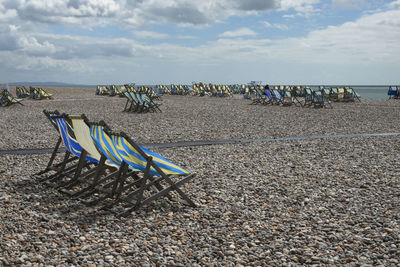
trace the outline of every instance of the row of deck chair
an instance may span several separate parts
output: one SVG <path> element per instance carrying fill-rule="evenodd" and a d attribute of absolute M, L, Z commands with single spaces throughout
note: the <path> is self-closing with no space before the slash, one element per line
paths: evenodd
<path fill-rule="evenodd" d="M 265 105 L 270 104 L 274 105 L 291 106 L 291 105 L 303 107 L 308 106 L 304 103 L 295 95 L 290 91 L 282 91 L 276 88 L 271 89 L 268 87 L 257 86 L 250 89 L 253 91 L 252 104 L 261 104 Z M 318 99 L 318 95 L 313 98 L 313 102 L 315 105 L 315 107 L 324 107 L 325 103 L 321 102 L 325 99 Z"/>
<path fill-rule="evenodd" d="M 157 112 L 157 111 L 161 112 L 160 106 L 163 104 L 146 94 L 130 92 L 124 92 L 124 95 L 126 99 L 126 103 L 123 111 L 128 112 L 134 112 L 138 113 L 147 112 Z"/>
<path fill-rule="evenodd" d="M 25 98 L 29 97 L 31 99 L 36 100 L 49 99 L 53 99 L 53 94 L 46 92 L 43 88 L 39 87 L 35 87 L 31 86 L 29 88 L 29 92 L 28 89 L 24 86 L 16 86 L 16 96 L 19 98 Z"/>
<path fill-rule="evenodd" d="M 207 84 L 197 83 L 192 84 L 191 93 L 193 95 L 203 96 L 222 97 L 232 97 L 233 93 L 230 86 L 224 85 Z"/>
<path fill-rule="evenodd" d="M 115 213 L 119 216 L 127 216 L 132 212 L 162 197 L 166 197 L 171 200 L 178 196 L 188 205 L 194 207 L 195 203 L 179 188 L 183 185 L 194 178 L 194 174 L 154 152 L 141 146 L 123 132 L 116 132 L 111 130 L 104 121 L 92 122 L 84 115 L 75 115 L 61 114 L 57 111 L 49 112 L 44 109 L 44 113 L 58 133 L 59 137 L 53 152 L 45 169 L 33 175 L 39 180 L 76 199 L 81 199 L 85 204 L 92 205 L 100 204 L 100 210 L 108 210 Z M 57 162 L 56 155 L 62 143 L 65 147 L 66 151 L 62 159 Z"/>
<path fill-rule="evenodd" d="M 12 95 L 7 85 L 3 85 L 1 89 L 0 90 L 0 105 L 1 107 L 10 106 L 14 104 L 17 104 L 24 105 L 21 103 L 23 99 L 17 98 Z"/>
<path fill-rule="evenodd" d="M 336 87 L 328 88 L 320 87 L 319 91 L 324 95 L 324 97 L 331 101 L 336 102 L 353 102 L 357 101 L 361 102 L 361 96 L 352 88 L 347 86 L 345 87 Z"/>

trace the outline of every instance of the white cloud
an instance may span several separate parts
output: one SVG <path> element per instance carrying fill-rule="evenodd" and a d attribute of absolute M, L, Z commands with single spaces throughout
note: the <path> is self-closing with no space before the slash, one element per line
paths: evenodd
<path fill-rule="evenodd" d="M 187 35 L 177 35 L 176 38 L 178 39 L 182 39 L 182 40 L 186 39 L 190 40 L 188 39 L 195 39 L 199 38 L 197 36 Z"/>
<path fill-rule="evenodd" d="M 361 9 L 366 4 L 365 0 L 332 0 L 332 6 L 336 8 L 347 9 Z"/>
<path fill-rule="evenodd" d="M 233 37 L 250 36 L 256 36 L 257 34 L 257 33 L 250 29 L 246 27 L 243 27 L 236 30 L 231 31 L 227 31 L 219 35 L 221 37 Z"/>
<path fill-rule="evenodd" d="M 150 24 L 170 23 L 195 26 L 208 25 L 223 20 L 232 16 L 238 16 L 257 13 L 265 13 L 275 10 L 287 10 L 292 9 L 300 14 L 305 13 L 309 13 L 313 11 L 313 6 L 320 0 L 222 0 L 218 1 L 212 0 L 139 0 L 132 1 L 128 0 L 11 0 L 2 0 L 0 7 L 0 20 L 17 17 L 23 22 L 45 23 L 52 24 L 73 24 L 88 28 L 112 22 L 115 23 L 123 22 L 134 27 L 148 26 Z"/>
<path fill-rule="evenodd" d="M 144 75 L 143 70 L 161 70 L 163 65 L 168 72 L 174 72 L 171 67 L 186 71 L 192 66 L 203 68 L 204 76 L 208 74 L 217 76 L 218 70 L 234 68 L 232 62 L 240 65 L 257 66 L 264 71 L 272 63 L 293 66 L 312 65 L 334 70 L 335 66 L 339 69 L 351 70 L 350 66 L 354 66 L 355 73 L 362 68 L 391 65 L 398 69 L 400 62 L 400 0 L 395 1 L 384 7 L 388 10 L 366 15 L 354 21 L 309 32 L 306 36 L 274 40 L 260 39 L 260 35 L 252 29 L 245 27 L 221 33 L 219 40 L 206 42 L 199 40 L 198 44 L 182 45 L 177 42 L 146 45 L 128 38 L 108 38 L 63 35 L 59 34 L 44 34 L 44 28 L 50 23 L 74 23 L 87 22 L 91 25 L 98 25 L 99 18 L 117 23 L 129 17 L 132 25 L 172 22 L 181 25 L 205 25 L 236 15 L 254 14 L 274 10 L 293 10 L 305 15 L 316 11 L 315 6 L 320 1 L 314 0 L 296 0 L 269 1 L 264 5 L 260 0 L 253 3 L 223 0 L 219 1 L 194 0 L 184 9 L 184 5 L 189 0 L 149 0 L 130 2 L 109 0 L 102 2 L 106 7 L 96 1 L 86 1 L 78 0 L 46 2 L 32 0 L 4 1 L 0 0 L 0 15 L 8 16 L 14 25 L 0 17 L 0 61 L 4 62 L 0 68 L 0 79 L 8 78 L 4 73 L 19 75 L 21 70 L 27 76 L 31 72 L 45 77 L 50 72 L 62 79 L 70 74 L 74 81 L 93 79 L 130 76 L 119 67 L 124 65 L 128 71 L 134 70 Z M 189 35 L 168 34 L 152 31 L 136 30 L 132 33 L 139 38 L 163 38 L 192 39 L 200 37 Z M 264 21 L 265 26 L 286 30 L 288 25 Z M 22 18 L 30 9 L 38 13 Z M 171 77 L 165 71 L 161 71 L 159 77 Z M 193 69 L 192 76 L 202 75 L 197 69 Z M 59 7 L 65 7 L 56 14 L 49 14 Z M 48 14 L 47 18 L 37 18 L 41 15 Z M 155 76 L 148 74 L 149 79 Z"/>
<path fill-rule="evenodd" d="M 161 33 L 150 31 L 133 31 L 133 35 L 139 38 L 146 38 L 163 39 L 167 38 L 170 36 L 167 34 Z"/>
<path fill-rule="evenodd" d="M 288 30 L 289 28 L 288 26 L 284 24 L 274 23 L 272 24 L 267 21 L 263 21 L 264 26 L 268 28 L 276 28 L 280 30 Z"/>

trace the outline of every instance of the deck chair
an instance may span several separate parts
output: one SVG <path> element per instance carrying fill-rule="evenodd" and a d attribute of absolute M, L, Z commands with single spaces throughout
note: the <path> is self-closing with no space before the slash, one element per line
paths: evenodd
<path fill-rule="evenodd" d="M 29 96 L 29 93 L 25 86 L 16 86 L 16 94 L 17 98 L 24 98 Z"/>
<path fill-rule="evenodd" d="M 314 102 L 313 97 L 314 99 L 314 93 L 312 89 L 308 87 L 307 87 L 305 88 L 304 89 L 304 93 L 305 97 L 304 100 L 304 104 L 303 106 L 309 107 L 313 105 Z"/>
<path fill-rule="evenodd" d="M 140 180 L 140 187 L 126 193 L 118 198 L 117 203 L 122 202 L 128 205 L 128 208 L 118 215 L 124 216 L 128 215 L 133 211 L 163 196 L 169 196 L 170 191 L 174 191 L 189 205 L 193 207 L 196 205 L 179 187 L 192 179 L 195 175 L 166 159 L 154 152 L 144 148 L 139 145 L 132 139 L 123 132 L 117 133 L 106 130 L 100 125 L 91 125 L 91 131 L 92 137 L 97 145 L 104 147 L 104 144 L 113 143 L 117 153 L 128 165 L 134 169 L 140 170 L 143 176 Z M 172 181 L 179 177 L 181 177 L 178 181 Z"/>
<path fill-rule="evenodd" d="M 338 88 L 337 91 L 337 96 L 338 94 L 337 100 L 340 102 L 344 101 L 344 98 L 345 92 L 344 88 Z"/>
<path fill-rule="evenodd" d="M 61 115 L 52 115 L 51 119 L 57 124 L 58 130 L 60 134 L 61 139 L 66 149 L 63 163 L 68 160 L 69 156 L 72 155 L 79 161 L 66 169 L 66 164 L 62 164 L 55 174 L 51 176 L 44 179 L 49 182 L 57 182 L 61 180 L 65 177 L 72 178 L 71 175 L 76 172 L 78 167 L 80 173 L 83 168 L 89 167 L 91 165 L 98 162 L 98 159 L 85 151 L 77 141 L 71 123 L 67 121 L 67 117 L 66 113 Z"/>
<path fill-rule="evenodd" d="M 0 94 L 1 94 L 0 99 L 1 99 L 0 102 L 1 102 L 0 105 L 3 106 L 10 106 L 14 104 L 18 104 L 23 105 L 21 102 L 24 100 L 22 99 L 16 98 L 13 96 L 11 94 L 8 88 L 4 87 L 3 87 Z"/>
<path fill-rule="evenodd" d="M 43 88 L 39 87 L 37 88 L 41 97 L 41 99 L 51 99 L 53 98 L 53 94 L 46 92 Z"/>
<path fill-rule="evenodd" d="M 283 104 L 283 100 L 282 96 L 278 90 L 279 89 L 274 89 L 272 90 L 273 92 L 273 96 L 276 104 Z"/>
<path fill-rule="evenodd" d="M 321 92 L 326 100 L 330 100 L 330 94 L 331 92 L 329 88 L 321 88 Z"/>
<path fill-rule="evenodd" d="M 113 197 L 116 192 L 117 186 L 121 180 L 134 175 L 138 179 L 136 175 L 137 170 L 126 170 L 124 165 L 121 159 L 117 159 L 114 157 L 107 156 L 110 154 L 105 154 L 104 150 L 98 150 L 91 136 L 90 130 L 86 116 L 82 115 L 77 116 L 73 115 L 68 115 L 68 119 L 72 122 L 77 140 L 84 150 L 79 159 L 80 164 L 76 169 L 74 174 L 70 181 L 62 185 L 63 189 L 60 191 L 76 198 L 81 198 L 83 199 L 92 196 L 96 193 L 99 192 L 103 193 L 103 196 L 91 201 L 86 201 L 85 204 L 94 204 L 104 199 Z M 82 166 L 84 166 L 85 158 L 85 152 L 97 161 L 97 165 L 90 169 L 82 173 Z M 72 189 L 78 186 L 81 188 Z M 124 171 L 124 176 L 122 176 L 122 171 Z"/>
<path fill-rule="evenodd" d="M 300 101 L 294 96 L 292 95 L 291 91 L 287 90 L 284 93 L 283 100 L 282 102 L 284 106 L 291 106 L 293 103 L 296 106 L 302 105 Z"/>
<path fill-rule="evenodd" d="M 329 99 L 332 101 L 337 102 L 339 101 L 338 96 L 338 88 L 334 87 L 333 88 L 332 87 L 330 91 L 330 95 Z"/>
<path fill-rule="evenodd" d="M 258 88 L 254 88 L 253 91 L 255 95 L 255 96 L 250 104 L 257 104 L 261 103 L 260 104 L 264 103 L 264 102 L 266 98 L 266 96 L 262 94 L 262 91 Z"/>
<path fill-rule="evenodd" d="M 399 87 L 393 86 L 389 86 L 389 89 L 387 95 L 388 93 L 389 99 L 399 99 L 400 97 Z"/>
<path fill-rule="evenodd" d="M 131 96 L 130 92 L 126 91 L 124 92 L 123 93 L 124 97 L 125 95 L 126 100 L 127 100 L 123 111 L 130 111 L 132 107 L 135 103 L 135 102 L 132 96 Z"/>
<path fill-rule="evenodd" d="M 265 87 L 264 91 L 267 97 L 264 102 L 263 104 L 273 104 L 275 103 L 275 99 L 272 95 L 270 90 L 266 88 Z"/>
<path fill-rule="evenodd" d="M 158 107 L 162 105 L 163 104 L 157 101 L 152 100 L 147 94 L 142 94 L 141 97 L 145 104 L 146 103 L 148 105 L 150 110 L 153 111 L 160 111 L 161 113 L 161 109 Z"/>
<path fill-rule="evenodd" d="M 343 102 L 353 102 L 355 101 L 355 97 L 353 93 L 352 89 L 351 89 L 348 87 L 344 87 Z"/>
<path fill-rule="evenodd" d="M 361 101 L 361 95 L 357 93 L 354 89 L 355 88 L 349 87 L 345 87 L 345 91 L 346 89 L 347 93 L 353 95 L 351 96 L 353 100 L 354 102 L 357 99 L 360 103 Z"/>
<path fill-rule="evenodd" d="M 138 93 L 135 94 L 137 102 L 137 107 L 136 112 L 142 113 L 140 112 L 147 112 L 151 110 L 151 108 L 149 104 L 142 99 L 142 94 Z"/>
<path fill-rule="evenodd" d="M 321 92 L 322 91 L 314 91 L 313 100 L 312 99 L 314 108 L 322 108 L 326 107 L 329 108 L 333 108 L 329 100 L 327 100 Z"/>
<path fill-rule="evenodd" d="M 61 167 L 63 170 L 65 169 L 67 164 L 77 159 L 77 157 L 70 157 L 70 154 L 71 155 L 69 151 L 65 153 L 64 158 L 61 162 L 57 163 L 54 163 L 56 156 L 60 151 L 60 146 L 63 140 L 60 133 L 59 128 L 55 119 L 55 116 L 61 115 L 60 114 L 57 110 L 53 111 L 51 111 L 43 110 L 43 112 L 46 117 L 55 129 L 59 135 L 59 137 L 54 148 L 47 165 L 44 170 L 38 172 L 32 175 L 35 176 L 40 176 L 38 177 L 42 180 L 47 180 L 44 178 L 40 177 L 44 174 L 49 172 L 50 171 L 55 171 L 56 173 L 60 172 L 61 174 Z M 48 178 L 49 179 L 56 176 L 57 175 L 53 175 L 52 177 Z"/>

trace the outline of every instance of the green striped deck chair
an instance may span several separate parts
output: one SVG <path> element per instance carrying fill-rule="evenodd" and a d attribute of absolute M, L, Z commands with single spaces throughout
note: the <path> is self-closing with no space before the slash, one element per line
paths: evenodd
<path fill-rule="evenodd" d="M 161 109 L 158 107 L 162 104 L 161 103 L 154 101 L 146 94 L 142 94 L 144 95 L 141 95 L 143 101 L 148 105 L 150 110 L 153 111 L 157 111 L 157 110 L 161 112 Z"/>

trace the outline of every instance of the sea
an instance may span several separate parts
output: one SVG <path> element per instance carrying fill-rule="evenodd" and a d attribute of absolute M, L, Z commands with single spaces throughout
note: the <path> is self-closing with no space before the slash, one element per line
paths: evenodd
<path fill-rule="evenodd" d="M 387 93 L 389 89 L 390 85 L 357 85 L 351 86 L 353 85 L 346 85 L 352 88 L 359 94 L 360 94 L 361 98 L 368 99 L 388 99 L 389 97 Z M 323 86 L 327 88 L 332 87 L 343 87 L 343 85 L 339 86 L 335 85 L 330 85 L 326 86 Z M 316 86 L 311 86 L 311 88 L 315 89 L 319 88 Z"/>

